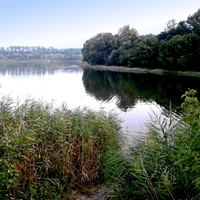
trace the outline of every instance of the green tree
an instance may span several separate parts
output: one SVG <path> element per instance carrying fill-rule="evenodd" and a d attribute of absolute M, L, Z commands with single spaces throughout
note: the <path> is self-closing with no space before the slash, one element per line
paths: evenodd
<path fill-rule="evenodd" d="M 181 71 L 190 70 L 199 71 L 200 61 L 200 40 L 198 36 L 194 34 L 189 34 L 182 36 L 178 35 L 173 37 L 172 39 L 167 42 L 166 41 L 161 43 L 159 50 L 159 55 L 158 59 L 161 63 L 165 69 L 172 70 L 183 70 Z"/>
<path fill-rule="evenodd" d="M 158 43 L 157 38 L 153 35 L 148 35 L 140 37 L 140 39 L 137 43 L 135 47 L 129 50 L 125 55 L 122 60 L 123 60 L 123 64 L 129 67 L 150 67 L 154 68 L 157 66 L 158 48 Z"/>
<path fill-rule="evenodd" d="M 135 46 L 138 39 L 139 34 L 138 33 L 136 29 L 132 28 L 131 29 L 129 25 L 125 25 L 124 27 L 120 28 L 117 34 L 116 35 L 117 40 L 117 44 L 116 48 L 113 49 L 108 59 L 107 65 L 124 65 L 124 60 L 123 58 L 127 52 Z"/>
<path fill-rule="evenodd" d="M 94 37 L 86 41 L 82 50 L 83 57 L 83 61 L 85 61 L 93 65 L 98 64 L 105 65 L 107 62 L 109 56 L 112 51 L 117 45 L 117 40 L 115 36 L 114 36 L 110 33 L 99 33 Z"/>
<path fill-rule="evenodd" d="M 187 24 L 188 23 L 190 28 L 193 32 L 194 33 L 198 35 L 199 37 L 200 35 L 200 9 L 198 9 L 198 11 L 194 13 L 195 14 L 189 16 L 187 20 Z"/>
<path fill-rule="evenodd" d="M 177 26 L 176 26 L 172 24 L 167 26 L 168 28 L 166 29 L 158 35 L 157 36 L 158 39 L 161 40 L 169 41 L 171 39 L 175 36 L 178 35 L 186 35 L 193 32 L 191 30 L 189 27 L 187 22 L 185 21 L 180 21 Z"/>
<path fill-rule="evenodd" d="M 117 49 L 113 49 L 110 55 L 109 56 L 106 64 L 109 65 L 121 65 L 122 64 L 121 59 L 121 57 L 122 53 L 120 49 L 119 48 Z"/>
<path fill-rule="evenodd" d="M 136 29 L 132 28 L 131 29 L 129 25 L 125 25 L 125 26 L 119 29 L 117 36 L 118 40 L 119 40 L 120 48 L 123 52 L 125 52 L 130 49 L 133 48 L 138 37 L 138 33 Z"/>

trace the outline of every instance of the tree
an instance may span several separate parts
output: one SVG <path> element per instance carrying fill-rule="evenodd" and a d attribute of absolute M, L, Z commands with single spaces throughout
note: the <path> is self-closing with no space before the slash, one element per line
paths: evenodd
<path fill-rule="evenodd" d="M 82 51 L 83 57 L 83 61 L 85 61 L 93 65 L 97 64 L 104 65 L 107 63 L 108 59 L 109 56 L 113 49 L 116 48 L 117 44 L 117 40 L 115 36 L 114 36 L 110 33 L 99 33 L 94 37 L 90 39 L 85 42 Z"/>
<path fill-rule="evenodd" d="M 118 40 L 119 40 L 120 48 L 123 52 L 125 52 L 130 49 L 133 48 L 136 41 L 138 37 L 138 33 L 136 29 L 132 28 L 129 27 L 129 25 L 125 25 L 125 26 L 119 29 L 117 36 Z"/>
<path fill-rule="evenodd" d="M 189 23 L 190 28 L 193 32 L 194 33 L 198 35 L 199 37 L 200 35 L 200 9 L 198 9 L 198 11 L 194 13 L 195 14 L 189 16 L 187 20 L 188 25 Z"/>
<path fill-rule="evenodd" d="M 119 48 L 117 49 L 113 49 L 109 56 L 106 64 L 109 65 L 121 65 L 122 64 L 121 61 L 121 57 L 122 53 L 120 49 Z"/>
<path fill-rule="evenodd" d="M 132 28 L 131 29 L 129 25 L 125 25 L 125 26 L 119 29 L 118 34 L 116 34 L 117 42 L 118 42 L 116 48 L 113 49 L 108 59 L 107 65 L 124 65 L 124 59 L 123 59 L 125 55 L 128 51 L 134 47 L 138 39 L 139 34 L 138 33 L 136 29 Z"/>
<path fill-rule="evenodd" d="M 81 49 L 56 49 L 52 47 L 47 48 L 38 46 L 11 46 L 7 48 L 0 47 L 0 59 L 3 60 L 10 59 L 25 60 L 29 60 L 31 59 L 36 60 L 41 59 L 45 59 L 50 60 L 48 59 L 55 60 L 77 60 L 81 59 L 82 55 L 81 54 Z"/>
<path fill-rule="evenodd" d="M 178 25 L 175 30 L 176 30 L 176 35 L 186 35 L 190 33 L 192 33 L 192 32 L 189 27 L 188 23 L 185 21 L 180 21 L 178 24 Z"/>
<path fill-rule="evenodd" d="M 159 60 L 165 69 L 174 70 L 183 70 L 181 71 L 190 70 L 200 71 L 199 67 L 200 65 L 200 40 L 198 36 L 194 34 L 190 34 L 182 36 L 179 35 L 175 36 L 167 42 L 168 41 L 163 41 L 160 46 L 159 51 Z"/>
<path fill-rule="evenodd" d="M 123 64 L 129 67 L 145 67 L 154 68 L 157 66 L 158 48 L 158 42 L 157 38 L 153 35 L 149 34 L 151 35 L 141 36 L 140 38 L 136 44 L 134 48 L 130 49 L 125 55 L 123 58 Z"/>
<path fill-rule="evenodd" d="M 171 19 L 173 20 L 169 20 L 166 25 L 168 26 L 165 28 L 165 32 L 168 32 L 172 29 L 176 29 L 177 25 L 176 21 L 174 20 L 176 19 Z"/>
<path fill-rule="evenodd" d="M 166 29 L 158 35 L 157 36 L 158 39 L 161 40 L 169 41 L 171 39 L 175 36 L 178 35 L 185 35 L 193 32 L 191 30 L 189 27 L 188 23 L 185 21 L 180 21 L 178 24 L 178 25 L 173 24 L 173 22 L 169 22 L 171 23 L 167 26 L 168 28 Z"/>

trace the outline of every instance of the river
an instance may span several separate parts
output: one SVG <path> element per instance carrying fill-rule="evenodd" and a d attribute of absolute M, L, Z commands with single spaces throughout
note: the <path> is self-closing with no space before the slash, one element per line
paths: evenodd
<path fill-rule="evenodd" d="M 42 101 L 49 102 L 53 102 L 58 107 L 64 102 L 70 110 L 78 107 L 82 108 L 86 107 L 97 111 L 103 108 L 107 113 L 111 111 L 117 113 L 122 122 L 123 132 L 136 138 L 139 132 L 145 132 L 146 128 L 145 124 L 149 121 L 154 113 L 165 117 L 169 111 L 169 108 L 178 109 L 182 101 L 181 96 L 188 88 L 200 91 L 200 78 L 165 75 L 142 74 L 102 71 L 97 71 L 90 69 L 82 69 L 74 62 L 44 62 L 12 61 L 14 62 L 0 62 L 0 97 L 9 96 L 14 100 L 22 102 L 27 98 L 31 98 Z"/>

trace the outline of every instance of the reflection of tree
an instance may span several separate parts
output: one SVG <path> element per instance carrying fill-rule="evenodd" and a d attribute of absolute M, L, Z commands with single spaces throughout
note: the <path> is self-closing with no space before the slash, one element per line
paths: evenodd
<path fill-rule="evenodd" d="M 120 78 L 117 73 L 108 72 L 91 70 L 89 69 L 85 69 L 83 75 L 83 81 L 85 88 L 88 93 L 92 95 L 99 100 L 106 101 L 108 101 L 114 97 L 117 97 L 117 106 L 123 110 L 127 110 L 126 109 L 134 106 L 135 104 L 135 97 L 130 93 L 124 92 L 124 91 L 120 86 L 119 81 L 120 83 Z"/>
<path fill-rule="evenodd" d="M 108 101 L 112 98 L 117 96 L 117 106 L 123 110 L 133 107 L 138 100 L 150 101 L 152 100 L 156 102 L 160 105 L 164 107 L 168 110 L 170 103 L 172 108 L 176 108 L 180 105 L 181 101 L 181 95 L 189 88 L 200 89 L 199 82 L 200 78 L 185 77 L 177 76 L 162 75 L 144 74 L 123 73 L 119 73 L 107 71 L 97 71 L 88 69 L 84 70 L 83 77 L 83 81 L 86 91 L 98 99 L 104 101 Z"/>
<path fill-rule="evenodd" d="M 4 61 L 0 62 L 0 70 L 2 75 L 8 74 L 14 76 L 34 75 L 40 76 L 41 75 L 43 75 L 47 73 L 49 74 L 53 74 L 55 70 L 60 69 L 66 70 L 65 69 L 67 65 L 67 67 L 68 69 L 70 65 L 71 66 L 77 63 L 76 61 L 72 62 L 66 62 L 60 61 L 62 62 L 54 61 L 49 61 L 51 62 L 45 61 Z"/>

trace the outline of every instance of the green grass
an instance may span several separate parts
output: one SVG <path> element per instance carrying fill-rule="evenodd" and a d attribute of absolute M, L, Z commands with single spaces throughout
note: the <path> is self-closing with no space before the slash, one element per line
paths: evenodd
<path fill-rule="evenodd" d="M 107 114 L 102 111 L 94 112 L 86 108 L 70 110 L 64 105 L 55 109 L 53 105 L 28 99 L 23 104 L 17 103 L 6 97 L 2 98 L 0 102 L 0 180 L 0 199 L 54 199 L 58 200 L 65 199 L 77 199 L 77 195 L 91 187 L 105 181 L 108 187 L 112 188 L 112 195 L 111 199 L 125 199 L 164 200 L 168 199 L 177 200 L 196 200 L 200 198 L 200 101 L 195 97 L 196 90 L 189 90 L 181 97 L 185 99 L 181 106 L 183 112 L 181 117 L 175 117 L 169 112 L 168 118 L 162 118 L 158 116 L 152 116 L 151 122 L 148 125 L 148 131 L 137 145 L 133 145 L 132 149 L 124 153 L 119 147 L 117 134 L 120 129 L 120 122 L 114 114 Z"/>
<path fill-rule="evenodd" d="M 87 63 L 83 62 L 78 64 L 80 65 L 79 66 L 84 69 L 90 69 L 106 71 L 120 72 L 124 72 L 140 74 L 154 74 L 161 75 L 165 74 L 169 75 L 184 76 L 196 77 L 200 77 L 200 72 L 190 71 L 172 71 L 155 68 L 156 69 L 145 68 L 133 67 L 133 68 L 121 66 L 114 66 L 96 65 L 91 65 Z"/>
<path fill-rule="evenodd" d="M 112 150 L 118 148 L 117 136 L 116 134 L 120 128 L 118 120 L 114 114 L 107 114 L 102 111 L 97 113 L 86 109 L 80 109 L 68 110 L 65 105 L 55 109 L 53 105 L 28 99 L 22 104 L 14 102 L 9 97 L 3 97 L 0 102 L 0 163 L 0 199 L 67 199 L 68 196 L 72 197 L 72 191 L 80 192 L 86 187 L 97 184 L 103 180 L 102 167 L 102 162 L 105 156 Z"/>
<path fill-rule="evenodd" d="M 169 115 L 169 120 L 163 119 L 157 116 L 153 117 L 151 121 L 148 125 L 148 131 L 146 136 L 142 139 L 138 145 L 134 146 L 129 153 L 128 158 L 124 158 L 119 150 L 110 155 L 108 154 L 107 162 L 104 166 L 104 171 L 108 186 L 115 190 L 115 199 L 137 199 L 152 200 L 156 199 L 189 200 L 196 200 L 200 198 L 200 118 L 200 104 L 197 98 L 194 96 L 197 91 L 192 90 L 187 92 L 183 95 L 184 101 L 181 106 L 183 109 L 183 114 L 182 118 L 175 118 L 171 115 Z"/>

